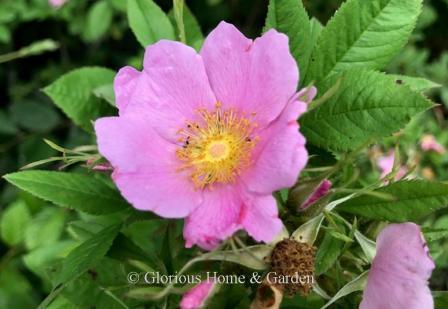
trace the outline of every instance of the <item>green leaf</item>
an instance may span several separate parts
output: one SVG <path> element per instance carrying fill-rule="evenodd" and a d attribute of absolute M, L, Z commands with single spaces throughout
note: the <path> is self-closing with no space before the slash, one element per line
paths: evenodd
<path fill-rule="evenodd" d="M 107 85 L 103 85 L 98 87 L 93 90 L 94 95 L 99 98 L 103 99 L 111 105 L 115 107 L 116 106 L 115 101 L 115 95 L 114 91 L 113 84 L 109 84 Z"/>
<path fill-rule="evenodd" d="M 269 267 L 268 266 L 265 261 L 264 258 L 268 256 L 272 253 L 272 247 L 267 245 L 254 245 L 246 248 L 235 250 L 221 251 L 213 252 L 207 255 L 207 260 L 214 260 L 230 262 L 236 263 L 253 269 L 259 270 L 263 270 Z"/>
<path fill-rule="evenodd" d="M 328 233 L 326 233 L 322 242 L 319 246 L 319 248 L 316 254 L 316 262 L 315 267 L 316 275 L 320 275 L 324 273 L 333 266 L 336 261 L 341 253 L 344 246 L 344 241 L 338 239 L 334 237 Z"/>
<path fill-rule="evenodd" d="M 316 45 L 318 38 L 324 27 L 323 26 L 320 22 L 320 21 L 313 17 L 310 21 L 310 31 L 311 33 L 310 38 L 313 47 Z"/>
<path fill-rule="evenodd" d="M 402 128 L 408 123 L 411 117 L 431 107 L 432 103 L 420 94 L 414 92 L 405 86 L 396 84 L 394 78 L 381 73 L 362 69 L 353 69 L 343 73 L 341 82 L 337 92 L 329 99 L 308 112 L 300 118 L 301 130 L 309 142 L 322 148 L 345 151 L 355 149 L 368 142 L 373 142 L 375 139 L 388 136 Z M 335 76 L 325 82 L 319 90 L 324 92 L 336 83 L 341 77 Z"/>
<path fill-rule="evenodd" d="M 58 240 L 63 230 L 65 219 L 66 212 L 62 209 L 52 208 L 45 208 L 32 219 L 30 223 L 26 226 L 25 235 L 25 244 L 28 250 L 31 250 L 43 245 L 50 245 Z"/>
<path fill-rule="evenodd" d="M 89 10 L 87 15 L 87 19 L 84 36 L 87 42 L 91 42 L 97 40 L 103 36 L 109 29 L 112 21 L 113 13 L 112 9 L 106 1 L 102 0 L 103 1 L 97 1 Z"/>
<path fill-rule="evenodd" d="M 126 261 L 131 264 L 136 262 L 140 262 L 144 264 L 146 268 L 150 268 L 151 270 L 147 269 L 147 271 L 159 271 L 165 274 L 167 273 L 166 268 L 163 261 L 159 257 L 155 251 L 149 250 L 147 252 L 143 251 L 140 247 L 135 244 L 132 239 L 127 237 L 120 233 L 115 239 L 107 255 L 119 261 Z"/>
<path fill-rule="evenodd" d="M 117 191 L 108 184 L 104 179 L 80 174 L 51 171 L 25 171 L 5 175 L 4 178 L 9 182 L 23 190 L 43 199 L 50 201 L 60 206 L 71 208 L 91 214 L 106 214 L 119 211 L 129 207 Z"/>
<path fill-rule="evenodd" d="M 306 84 L 313 80 L 320 82 L 333 73 L 340 72 L 355 67 L 378 69 L 386 65 L 391 59 L 407 42 L 416 22 L 421 10 L 422 0 L 411 0 L 407 1 L 399 0 L 347 0 L 341 7 L 323 30 L 319 38 L 318 43 L 311 56 L 311 62 L 306 79 Z"/>
<path fill-rule="evenodd" d="M 49 131 L 59 124 L 60 117 L 53 106 L 49 103 L 46 104 L 42 102 L 26 101 L 21 101 L 14 104 L 10 107 L 10 114 L 11 119 L 21 127 L 31 131 Z"/>
<path fill-rule="evenodd" d="M 309 220 L 305 223 L 303 224 L 299 227 L 292 233 L 291 238 L 299 242 L 305 242 L 309 244 L 313 244 L 317 237 L 319 230 L 321 227 L 323 221 L 324 215 L 320 214 L 315 217 Z"/>
<path fill-rule="evenodd" d="M 31 218 L 30 213 L 26 205 L 23 201 L 19 200 L 8 207 L 4 212 L 1 218 L 0 225 L 1 238 L 4 242 L 10 246 L 18 245 L 24 238 L 25 231 L 24 227 L 26 227 Z"/>
<path fill-rule="evenodd" d="M 38 302 L 38 298 L 35 294 L 35 287 L 28 281 L 28 277 L 16 265 L 16 263 L 9 263 L 3 264 L 2 262 L 2 268 L 0 272 L 0 304 L 2 308 L 35 308 Z"/>
<path fill-rule="evenodd" d="M 63 110 L 66 115 L 70 118 L 78 125 L 88 130 L 92 129 L 92 121 L 105 114 L 112 113 L 113 109 L 107 103 L 93 95 L 93 91 L 101 86 L 112 84 L 116 72 L 109 69 L 96 67 L 86 67 L 80 69 L 74 70 L 64 75 L 50 85 L 44 88 L 44 92 L 52 99 L 57 106 Z"/>
<path fill-rule="evenodd" d="M 13 135 L 18 132 L 17 131 L 18 129 L 17 128 L 13 121 L 12 121 L 10 117 L 8 117 L 4 111 L 0 110 L 0 134 Z"/>
<path fill-rule="evenodd" d="M 446 238 L 448 238 L 448 229 L 439 228 L 435 228 L 423 227 L 422 229 L 424 236 L 424 237 L 427 242 L 431 242 Z"/>
<path fill-rule="evenodd" d="M 108 0 L 110 5 L 117 11 L 126 12 L 127 8 L 127 0 Z"/>
<path fill-rule="evenodd" d="M 68 256 L 64 259 L 61 271 L 55 280 L 56 284 L 64 283 L 72 279 L 81 275 L 90 268 L 96 265 L 101 258 L 105 256 L 120 229 L 120 225 L 112 225 L 102 230 L 71 251 Z"/>
<path fill-rule="evenodd" d="M 305 76 L 308 67 L 310 55 L 313 47 L 313 43 L 311 37 L 311 26 L 309 18 L 301 0 L 270 0 L 269 2 L 268 11 L 265 23 L 264 31 L 274 28 L 279 31 L 287 35 L 289 39 L 289 45 L 291 53 L 297 62 L 302 76 Z"/>
<path fill-rule="evenodd" d="M 419 92 L 424 92 L 431 89 L 436 88 L 442 87 L 441 85 L 434 82 L 430 80 L 424 78 L 407 76 L 402 75 L 398 75 L 392 74 L 394 75 L 388 75 L 394 77 L 395 80 L 397 84 L 402 84 L 406 85 L 414 91 Z"/>
<path fill-rule="evenodd" d="M 446 291 L 433 291 L 432 293 L 433 299 L 434 297 L 435 308 L 438 309 L 448 308 L 448 292 Z"/>
<path fill-rule="evenodd" d="M 175 23 L 177 26 L 176 33 L 180 41 L 185 44 L 186 42 L 185 28 L 184 21 L 184 12 L 183 14 L 184 6 L 184 0 L 173 0 L 173 11 Z"/>
<path fill-rule="evenodd" d="M 9 29 L 9 28 L 2 24 L 0 24 L 0 43 L 5 43 L 5 44 L 10 42 L 11 37 L 11 33 Z"/>
<path fill-rule="evenodd" d="M 204 39 L 200 26 L 194 15 L 186 5 L 184 5 L 183 10 L 183 21 L 185 30 L 186 40 L 187 45 L 191 46 L 198 52 L 202 46 Z M 174 11 L 170 11 L 168 15 L 170 19 L 173 23 L 175 22 Z M 176 36 L 179 37 L 179 30 L 176 29 Z"/>
<path fill-rule="evenodd" d="M 369 271 L 366 271 L 348 283 L 337 292 L 322 308 L 322 309 L 326 308 L 339 299 L 354 292 L 358 291 L 362 291 L 365 287 L 367 283 L 368 275 Z"/>
<path fill-rule="evenodd" d="M 23 256 L 23 260 L 26 267 L 39 276 L 46 277 L 46 268 L 53 266 L 55 261 L 59 259 L 63 258 L 72 250 L 78 245 L 76 242 L 67 240 L 54 243 L 50 245 L 40 247 Z"/>
<path fill-rule="evenodd" d="M 148 45 L 152 44 L 161 39 L 166 39 L 175 40 L 175 36 L 173 27 L 165 13 L 161 9 L 160 7 L 151 0 L 128 0 L 128 16 L 129 24 L 138 41 L 143 47 L 147 47 Z"/>
<path fill-rule="evenodd" d="M 156 299 L 157 297 L 163 289 L 162 287 L 155 286 L 151 286 L 149 287 L 143 287 L 133 288 L 129 290 L 126 294 L 126 297 L 142 300 L 149 301 Z"/>
<path fill-rule="evenodd" d="M 354 235 L 359 244 L 367 259 L 370 263 L 372 262 L 376 254 L 376 243 L 362 234 L 362 233 L 357 230 L 356 230 Z"/>
<path fill-rule="evenodd" d="M 415 221 L 432 213 L 437 210 L 448 206 L 448 185 L 440 182 L 432 182 L 421 180 L 414 180 L 410 181 L 399 181 L 373 191 L 393 195 L 395 200 L 386 200 L 370 195 L 363 195 L 352 199 L 340 205 L 338 209 L 347 212 L 372 219 L 395 222 L 400 222 Z"/>

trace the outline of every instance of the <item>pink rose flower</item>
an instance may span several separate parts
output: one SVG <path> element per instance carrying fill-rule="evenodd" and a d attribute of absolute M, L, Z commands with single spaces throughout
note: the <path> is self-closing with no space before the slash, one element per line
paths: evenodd
<path fill-rule="evenodd" d="M 299 211 L 303 211 L 323 197 L 327 195 L 330 190 L 332 186 L 332 182 L 328 179 L 324 179 L 315 189 L 312 193 L 299 208 Z"/>
<path fill-rule="evenodd" d="M 272 192 L 293 185 L 308 160 L 304 137 L 300 134 L 297 119 L 306 109 L 306 103 L 299 100 L 304 96 L 311 100 L 313 96 L 306 90 L 296 93 L 299 76 L 297 66 L 289 51 L 287 36 L 271 30 L 252 42 L 231 25 L 222 21 L 208 36 L 200 53 L 182 43 L 164 40 L 147 47 L 144 59 L 144 70 L 140 72 L 131 67 L 121 68 L 114 83 L 119 116 L 103 118 L 96 121 L 95 128 L 100 153 L 109 160 L 114 169 L 112 177 L 124 197 L 137 209 L 151 211 L 166 218 L 185 218 L 184 232 L 187 248 L 196 245 L 209 250 L 238 230 L 245 229 L 255 240 L 269 242 L 281 231 L 282 226 Z"/>
<path fill-rule="evenodd" d="M 64 5 L 67 1 L 68 0 L 49 0 L 49 4 L 54 7 L 57 8 L 58 8 Z"/>
<path fill-rule="evenodd" d="M 392 224 L 386 227 L 379 235 L 377 239 L 377 253 L 373 261 L 361 304 L 359 309 L 382 309 L 386 308 L 427 309 L 434 307 L 433 301 L 430 290 L 428 286 L 428 281 L 435 266 L 433 261 L 429 254 L 427 246 L 420 230 L 419 226 L 413 223 L 405 223 L 401 224 Z"/>
<path fill-rule="evenodd" d="M 180 309 L 194 309 L 201 308 L 206 300 L 210 295 L 213 290 L 215 283 L 211 281 L 203 281 L 188 291 L 182 298 L 180 305 Z"/>
<path fill-rule="evenodd" d="M 395 156 L 395 152 L 392 150 L 386 155 L 380 157 L 377 161 L 377 165 L 381 172 L 381 176 L 379 177 L 383 178 L 392 172 L 394 164 Z M 395 177 L 395 180 L 399 180 L 405 176 L 407 172 L 407 168 L 405 166 L 401 166 L 398 171 Z"/>
<path fill-rule="evenodd" d="M 440 154 L 446 153 L 444 152 L 446 151 L 444 147 L 444 146 L 437 142 L 437 141 L 433 135 L 424 135 L 421 140 L 421 141 L 420 145 L 423 151 L 434 151 Z"/>

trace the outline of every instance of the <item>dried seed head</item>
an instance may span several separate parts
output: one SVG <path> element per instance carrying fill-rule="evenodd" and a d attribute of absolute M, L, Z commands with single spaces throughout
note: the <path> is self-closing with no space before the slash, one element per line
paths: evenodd
<path fill-rule="evenodd" d="M 292 296 L 298 293 L 305 296 L 311 292 L 314 278 L 314 265 L 316 248 L 306 243 L 298 242 L 291 239 L 286 239 L 276 244 L 271 256 L 271 273 L 274 273 L 277 279 L 275 285 L 282 289 L 287 296 Z M 305 278 L 309 280 L 301 280 Z"/>

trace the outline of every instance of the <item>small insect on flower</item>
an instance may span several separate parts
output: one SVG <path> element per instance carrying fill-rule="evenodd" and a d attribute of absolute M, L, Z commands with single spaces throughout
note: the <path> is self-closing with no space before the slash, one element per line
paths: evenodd
<path fill-rule="evenodd" d="M 205 249 L 211 249 L 239 229 L 245 229 L 255 240 L 269 242 L 279 233 L 282 227 L 273 192 L 293 185 L 308 159 L 304 137 L 300 134 L 297 119 L 306 109 L 306 104 L 316 93 L 315 89 L 304 89 L 297 94 L 299 74 L 296 62 L 290 54 L 287 37 L 271 29 L 255 41 L 247 38 L 231 25 L 222 21 L 207 37 L 199 54 L 193 49 L 179 42 L 163 40 L 147 47 L 144 59 L 144 68 L 141 72 L 129 67 L 122 68 L 115 78 L 114 85 L 119 116 L 103 118 L 96 121 L 95 128 L 100 153 L 110 162 L 114 169 L 112 176 L 122 195 L 137 209 L 151 211 L 166 218 L 185 218 L 184 233 L 187 247 L 198 245 Z"/>

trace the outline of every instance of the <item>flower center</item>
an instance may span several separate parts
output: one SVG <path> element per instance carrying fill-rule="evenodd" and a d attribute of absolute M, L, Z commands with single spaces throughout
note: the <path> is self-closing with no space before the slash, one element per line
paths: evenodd
<path fill-rule="evenodd" d="M 206 155 L 207 159 L 210 161 L 217 161 L 225 159 L 229 154 L 229 145 L 224 141 L 218 141 L 214 142 L 211 142 L 208 147 L 208 151 Z"/>
<path fill-rule="evenodd" d="M 179 170 L 189 170 L 191 179 L 196 188 L 202 189 L 215 183 L 232 183 L 241 172 L 251 164 L 251 156 L 252 150 L 258 141 L 258 137 L 253 137 L 253 132 L 257 125 L 251 118 L 255 113 L 248 117 L 243 113 L 239 113 L 233 109 L 222 109 L 221 103 L 216 103 L 214 111 L 209 111 L 205 109 L 197 109 L 200 118 L 198 122 L 188 122 L 186 128 L 179 130 L 178 132 L 180 136 L 179 141 L 183 143 L 182 148 L 179 148 L 176 152 L 177 157 L 183 162 Z"/>

